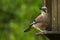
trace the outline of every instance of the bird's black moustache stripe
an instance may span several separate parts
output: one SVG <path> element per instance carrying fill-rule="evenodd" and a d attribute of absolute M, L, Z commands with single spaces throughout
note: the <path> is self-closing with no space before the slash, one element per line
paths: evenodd
<path fill-rule="evenodd" d="M 41 7 L 40 10 L 44 11 L 46 14 L 46 8 L 42 9 Z"/>
<path fill-rule="evenodd" d="M 42 10 L 45 12 L 46 14 L 46 10 Z"/>

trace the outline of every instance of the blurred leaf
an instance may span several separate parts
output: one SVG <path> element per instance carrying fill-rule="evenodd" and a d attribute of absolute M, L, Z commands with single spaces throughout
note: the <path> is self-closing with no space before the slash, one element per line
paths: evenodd
<path fill-rule="evenodd" d="M 33 27 L 32 30 L 30 32 L 24 33 L 24 29 L 28 27 L 29 27 L 29 25 L 35 18 L 36 17 L 40 14 L 40 9 L 39 8 L 43 6 L 43 0 L 0 0 L 0 40 L 9 40 L 7 39 L 12 40 L 44 40 L 44 37 L 46 38 L 48 38 L 46 36 L 42 37 L 44 36 L 41 36 L 37 38 L 37 36 L 35 36 L 35 33 L 38 32 L 40 32 L 35 29 Z M 45 39 L 47 40 L 49 39 Z"/>

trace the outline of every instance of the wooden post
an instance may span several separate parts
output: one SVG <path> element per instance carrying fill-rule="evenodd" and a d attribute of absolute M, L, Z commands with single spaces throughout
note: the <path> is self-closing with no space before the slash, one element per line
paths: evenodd
<path fill-rule="evenodd" d="M 58 10 L 57 8 L 58 12 L 57 14 L 58 18 L 57 17 L 58 20 L 58 24 L 57 29 L 58 27 L 57 31 L 60 32 L 60 0 L 56 0 L 58 1 Z"/>
<path fill-rule="evenodd" d="M 58 3 L 57 5 L 57 0 L 52 0 L 52 31 L 57 31 L 57 24 L 58 26 L 57 21 L 58 21 L 57 18 L 57 7 Z"/>
<path fill-rule="evenodd" d="M 44 0 L 44 6 L 46 6 L 46 0 Z"/>
<path fill-rule="evenodd" d="M 50 31 L 52 30 L 52 0 L 44 0 L 46 1 L 47 11 L 48 9 L 49 20 L 49 24 L 47 28 L 46 29 Z"/>

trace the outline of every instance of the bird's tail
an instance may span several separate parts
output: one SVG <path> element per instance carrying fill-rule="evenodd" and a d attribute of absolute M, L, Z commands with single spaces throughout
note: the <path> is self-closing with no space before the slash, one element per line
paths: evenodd
<path fill-rule="evenodd" d="M 33 24 L 32 24 L 28 26 L 30 27 L 23 31 L 26 32 L 27 32 L 31 30 Z"/>

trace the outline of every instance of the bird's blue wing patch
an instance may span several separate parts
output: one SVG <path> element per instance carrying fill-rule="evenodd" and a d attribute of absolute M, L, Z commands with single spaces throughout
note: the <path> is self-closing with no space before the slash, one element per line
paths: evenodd
<path fill-rule="evenodd" d="M 35 23 L 33 24 L 40 23 L 40 20 L 34 20 L 33 22 Z"/>

